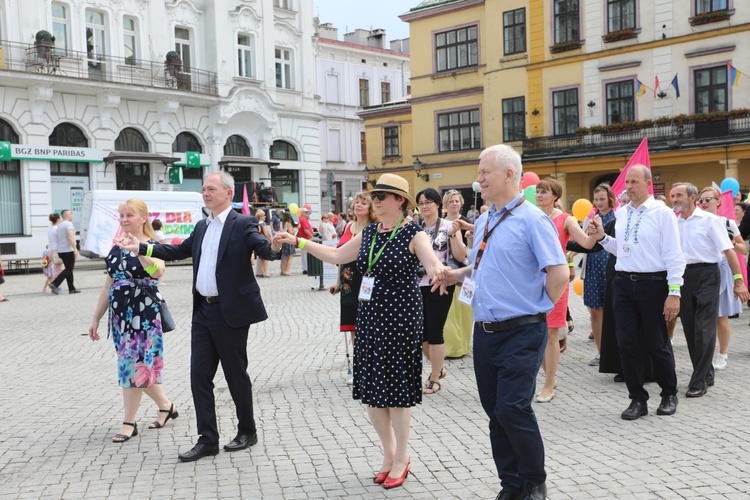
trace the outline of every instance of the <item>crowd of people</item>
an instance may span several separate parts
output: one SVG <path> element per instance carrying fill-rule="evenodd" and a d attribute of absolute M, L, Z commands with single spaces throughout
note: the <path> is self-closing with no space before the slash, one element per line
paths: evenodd
<path fill-rule="evenodd" d="M 672 186 L 668 205 L 650 195 L 650 169 L 636 164 L 624 172 L 626 191 L 616 194 L 604 183 L 592 191 L 596 215 L 582 225 L 558 206 L 563 188 L 554 178 L 538 182 L 535 200 L 527 200 L 521 188 L 522 159 L 511 147 L 500 145 L 484 149 L 479 158 L 477 183 L 486 205 L 462 215 L 464 201 L 459 191 L 427 188 L 412 196 L 408 182 L 396 174 L 384 173 L 370 191 L 355 194 L 350 214 L 323 213 L 316 243 L 308 208 L 301 208 L 299 222 L 279 210 L 244 216 L 233 210 L 234 180 L 227 172 L 210 173 L 203 182 L 203 199 L 209 214 L 186 240 L 169 244 L 149 218 L 147 204 L 133 198 L 118 207 L 121 232 L 106 259 L 107 274 L 89 325 L 89 338 L 100 341 L 99 324 L 104 316 L 117 356 L 116 375 L 123 394 L 124 419 L 112 441 L 123 444 L 139 434 L 135 418 L 144 392 L 157 405 L 157 416 L 148 428 L 159 429 L 180 415 L 163 387 L 164 335 L 169 312 L 157 286 L 165 273 L 164 262 L 192 258 L 191 385 L 199 437 L 193 448 L 178 455 L 178 461 L 189 462 L 220 453 L 213 379 L 221 363 L 237 414 L 237 435 L 223 447 L 228 453 L 245 449 L 258 442 L 247 350 L 249 327 L 267 318 L 257 279 L 270 276 L 267 262 L 280 259 L 282 276 L 289 275 L 295 250 L 338 266 L 338 280 L 328 291 L 340 297 L 340 331 L 353 342 L 352 397 L 363 405 L 380 442 L 383 459 L 371 480 L 387 489 L 401 487 L 411 470 L 410 429 L 413 408 L 441 391 L 447 375 L 444 358 L 465 355 L 473 338 L 473 360 L 480 403 L 488 418 L 490 444 L 501 487 L 497 499 L 546 499 L 545 449 L 531 403 L 550 403 L 556 394 L 561 332 L 567 330 L 569 283 L 576 277 L 575 254 L 582 253 L 583 300 L 589 311 L 598 354 L 590 364 L 626 383 L 630 404 L 621 419 L 634 420 L 648 414 L 647 380 L 655 380 L 661 388 L 658 416 L 676 413 L 679 394 L 669 326 L 681 319 L 693 369 L 685 397 L 701 397 L 715 382 L 715 372 L 728 366 L 729 318 L 738 314 L 749 297 L 738 256 L 746 253 L 750 221 L 738 199 L 737 221 L 717 216 L 723 197 L 714 187 L 699 189 L 685 181 Z M 77 253 L 70 211 L 51 215 L 45 289 L 57 295 L 64 280 L 74 294 L 73 270 Z M 544 385 L 537 392 L 536 381 L 541 369 Z"/>

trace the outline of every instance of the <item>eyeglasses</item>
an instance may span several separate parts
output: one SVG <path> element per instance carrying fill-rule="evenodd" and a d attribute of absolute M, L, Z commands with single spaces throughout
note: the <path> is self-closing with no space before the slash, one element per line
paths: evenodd
<path fill-rule="evenodd" d="M 418 206 L 422 207 L 427 206 L 431 204 L 435 204 L 437 203 L 431 200 L 427 200 L 429 201 L 420 202 L 419 201 Z"/>
<path fill-rule="evenodd" d="M 708 196 L 706 197 L 697 199 L 698 203 L 708 203 L 713 200 L 718 198 L 714 196 Z"/>
<path fill-rule="evenodd" d="M 390 193 L 383 191 L 375 191 L 370 194 L 371 201 L 372 200 L 377 200 L 381 201 L 385 200 Z"/>

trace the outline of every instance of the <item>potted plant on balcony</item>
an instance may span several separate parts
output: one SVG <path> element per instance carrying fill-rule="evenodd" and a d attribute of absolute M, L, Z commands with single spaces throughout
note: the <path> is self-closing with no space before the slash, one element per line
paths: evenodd
<path fill-rule="evenodd" d="M 655 125 L 658 127 L 670 126 L 672 123 L 672 117 L 670 116 L 663 116 L 656 118 L 654 121 Z"/>
<path fill-rule="evenodd" d="M 719 10 L 701 13 L 694 16 L 689 19 L 690 26 L 695 26 L 700 25 L 727 20 L 731 17 L 731 12 L 727 9 Z"/>
<path fill-rule="evenodd" d="M 38 58 L 46 62 L 50 62 L 52 53 L 54 49 L 55 38 L 52 34 L 45 30 L 41 30 L 36 33 L 34 44 Z"/>
<path fill-rule="evenodd" d="M 550 53 L 554 54 L 567 51 L 574 50 L 581 48 L 583 42 L 579 40 L 570 40 L 568 41 L 560 42 L 553 45 L 549 47 Z"/>
<path fill-rule="evenodd" d="M 583 136 L 588 134 L 589 133 L 589 129 L 586 127 L 579 127 L 575 129 L 574 132 L 577 136 Z"/>
<path fill-rule="evenodd" d="M 594 125 L 589 128 L 589 132 L 592 134 L 600 134 L 604 132 L 605 132 L 605 127 L 600 125 Z"/>
<path fill-rule="evenodd" d="M 601 37 L 605 43 L 609 43 L 629 39 L 636 38 L 636 34 L 634 28 L 628 28 L 624 29 L 610 32 Z"/>
<path fill-rule="evenodd" d="M 733 109 L 729 111 L 729 117 L 734 119 L 735 118 L 744 118 L 750 115 L 750 110 L 746 108 L 736 108 L 738 109 Z"/>
<path fill-rule="evenodd" d="M 648 129 L 653 127 L 655 122 L 654 120 L 650 119 L 644 119 L 634 123 L 637 123 L 637 128 L 640 129 Z"/>

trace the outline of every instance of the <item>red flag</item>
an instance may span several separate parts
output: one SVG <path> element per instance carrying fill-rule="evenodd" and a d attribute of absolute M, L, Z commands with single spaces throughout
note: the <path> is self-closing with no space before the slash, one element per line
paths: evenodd
<path fill-rule="evenodd" d="M 246 215 L 250 215 L 250 210 L 246 183 L 244 183 L 243 186 L 243 195 L 242 210 L 242 214 Z"/>
<path fill-rule="evenodd" d="M 651 171 L 650 159 L 648 149 L 648 140 L 645 136 L 642 141 L 618 177 L 612 185 L 612 189 L 618 201 L 620 196 L 625 189 L 625 181 L 626 175 L 630 167 L 638 164 L 646 166 Z M 649 187 L 649 194 L 653 196 L 653 182 Z"/>
<path fill-rule="evenodd" d="M 655 82 L 653 94 L 655 99 L 657 96 L 657 92 L 659 89 L 659 80 L 658 75 L 655 75 Z"/>

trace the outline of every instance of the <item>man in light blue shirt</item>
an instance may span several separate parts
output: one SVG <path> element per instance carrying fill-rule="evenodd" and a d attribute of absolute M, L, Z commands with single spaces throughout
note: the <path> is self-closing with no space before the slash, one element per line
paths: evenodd
<path fill-rule="evenodd" d="M 498 145 L 486 149 L 481 153 L 477 181 L 480 185 L 482 197 L 492 207 L 477 219 L 470 266 L 449 272 L 448 283 L 464 278 L 464 289 L 474 287 L 472 303 L 475 323 L 474 334 L 474 365 L 481 403 L 490 420 L 490 436 L 493 457 L 501 480 L 502 489 L 497 498 L 535 500 L 546 498 L 543 442 L 531 404 L 535 393 L 536 377 L 542 362 L 547 341 L 546 315 L 562 295 L 569 278 L 569 271 L 555 227 L 545 214 L 523 198 L 520 188 L 522 169 L 520 156 L 510 146 Z"/>

